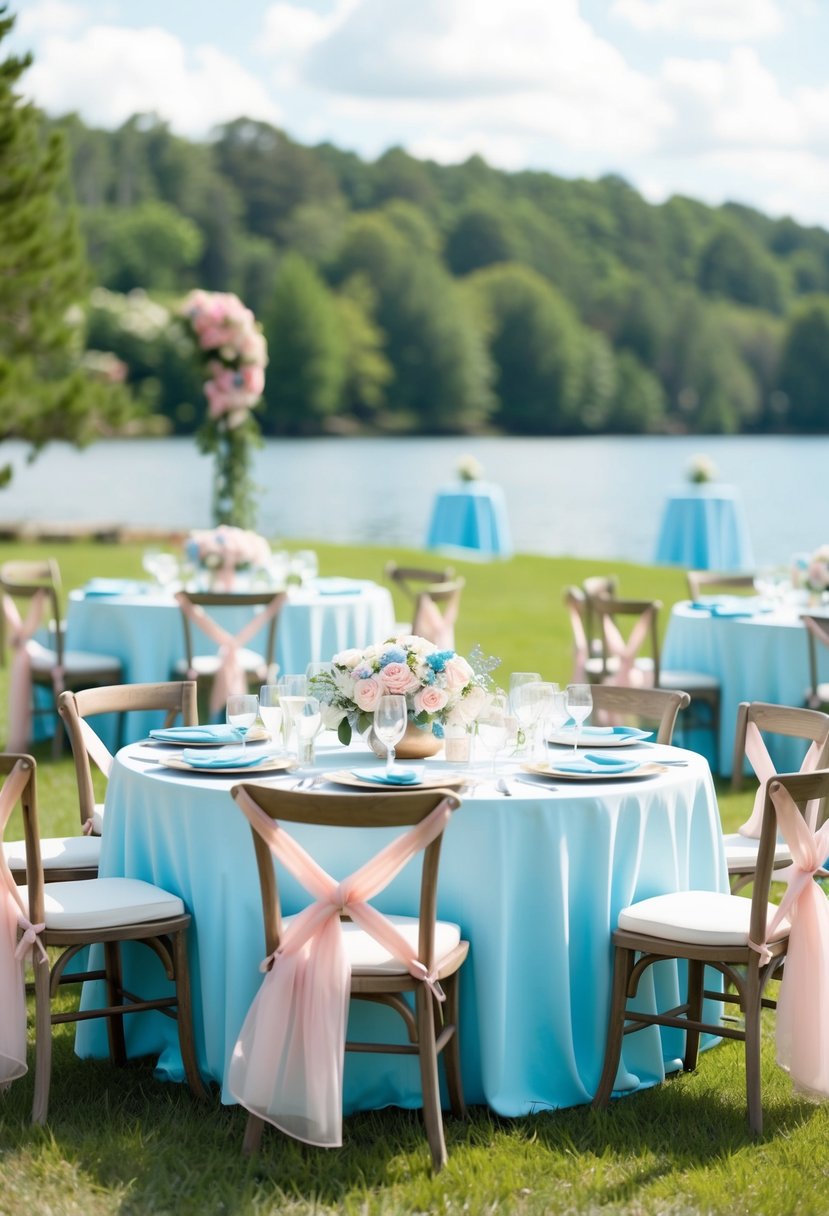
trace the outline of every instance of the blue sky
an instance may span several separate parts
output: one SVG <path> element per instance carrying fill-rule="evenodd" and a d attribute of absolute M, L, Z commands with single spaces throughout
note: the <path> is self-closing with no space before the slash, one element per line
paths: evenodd
<path fill-rule="evenodd" d="M 243 114 L 275 123 L 304 144 L 328 140 L 372 159 L 394 144 L 416 155 L 456 164 L 476 152 L 498 167 L 547 169 L 566 177 L 620 173 L 654 202 L 680 192 L 714 203 L 734 198 L 774 215 L 790 214 L 803 223 L 829 226 L 829 0 L 278 0 L 224 0 L 10 0 L 18 20 L 10 45 L 36 56 L 23 89 L 51 115 L 76 110 L 89 124 L 113 128 L 138 111 L 157 111 L 179 134 L 205 139 L 214 125 Z"/>

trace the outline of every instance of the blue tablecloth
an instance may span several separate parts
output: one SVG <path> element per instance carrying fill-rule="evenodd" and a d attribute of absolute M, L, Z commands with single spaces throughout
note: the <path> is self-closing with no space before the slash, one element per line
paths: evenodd
<path fill-rule="evenodd" d="M 562 785 L 553 793 L 514 782 L 514 797 L 505 797 L 486 785 L 467 798 L 447 829 L 441 857 L 439 916 L 458 922 L 472 946 L 461 984 L 461 1052 L 466 1099 L 510 1116 L 589 1102 L 597 1084 L 603 1059 L 611 968 L 610 934 L 620 908 L 635 899 L 687 888 L 728 889 L 717 809 L 709 768 L 698 755 L 672 750 L 689 764 L 650 779 Z M 119 752 L 109 784 L 101 874 L 143 877 L 179 894 L 195 918 L 190 944 L 197 1051 L 204 1074 L 222 1083 L 237 1034 L 261 978 L 258 967 L 264 952 L 260 897 L 250 828 L 228 793 L 235 779 L 227 775 L 192 776 L 154 767 L 135 758 L 148 748 Z M 419 1073 L 415 1058 L 346 1054 L 345 1101 L 347 1110 L 420 1105 Z M 680 1031 L 653 1029 L 626 1040 L 619 1089 L 655 1083 L 679 1064 L 684 1036 Z M 290 827 L 329 871 L 341 878 L 386 841 L 385 833 Z M 124 1021 L 131 1054 L 158 1054 L 160 1075 L 181 1080 L 182 1072 L 174 1025 L 157 1014 L 137 1015 Z M 353 1005 L 349 1037 L 387 1033 L 399 1041 L 402 1025 L 387 1009 Z M 417 875 L 406 870 L 374 901 L 381 910 L 417 914 Z M 678 1004 L 679 972 L 668 963 L 641 987 L 642 999 L 665 1008 Z M 103 1026 L 84 1022 L 78 1029 L 77 1050 L 83 1056 L 107 1053 Z M 137 949 L 127 968 L 127 986 L 139 993 L 153 957 Z M 319 753 L 320 767 L 343 767 L 344 750 L 334 743 Z M 284 880 L 286 910 L 295 910 L 308 900 L 291 879 Z M 351 768 L 379 762 L 354 749 L 344 762 Z M 429 772 L 449 769 L 445 761 L 429 760 Z M 655 759 L 661 752 L 649 747 L 640 758 Z"/>
<path fill-rule="evenodd" d="M 445 488 L 438 492 L 434 501 L 426 545 L 428 549 L 469 550 L 472 555 L 484 557 L 509 557 L 512 553 L 512 545 L 504 496 L 499 486 L 474 481 Z"/>
<path fill-rule="evenodd" d="M 68 645 L 76 649 L 92 649 L 117 656 L 123 662 L 125 682 L 152 682 L 170 679 L 176 662 L 184 656 L 184 637 L 180 609 L 170 594 L 140 590 L 118 595 L 70 593 L 67 616 Z M 277 630 L 277 660 L 281 674 L 304 673 L 309 662 L 325 662 L 341 649 L 362 647 L 385 638 L 392 632 L 395 618 L 390 590 L 366 580 L 320 579 L 313 585 L 292 591 L 280 614 Z M 141 738 L 162 721 L 164 715 L 136 713 L 129 716 L 125 742 Z M 231 631 L 241 628 L 253 609 L 215 609 L 217 619 Z M 115 746 L 115 721 L 101 718 L 94 724 L 110 747 Z M 255 649 L 264 645 L 264 631 L 248 644 Z M 216 653 L 216 644 L 204 637 L 205 653 Z M 197 646 L 200 633 L 197 629 L 194 639 Z"/>
<path fill-rule="evenodd" d="M 674 606 L 668 626 L 661 661 L 665 668 L 693 670 L 716 676 L 721 686 L 720 768 L 723 776 L 731 773 L 737 710 L 740 701 L 759 701 L 802 707 L 809 684 L 807 636 L 796 608 L 790 607 L 743 617 L 717 616 L 684 602 Z M 806 748 L 796 741 L 772 735 L 769 739 L 769 750 L 778 772 L 797 771 L 803 758 Z M 712 759 L 711 732 L 701 731 L 692 738 L 682 738 L 686 746 L 692 745 Z M 829 651 L 820 646 L 818 656 L 820 679 L 829 681 Z"/>
<path fill-rule="evenodd" d="M 702 484 L 689 486 L 671 493 L 666 501 L 660 528 L 655 559 L 656 563 L 680 565 L 688 569 L 731 571 L 751 569 L 754 563 L 752 547 L 740 497 L 734 488 L 722 485 Z"/>

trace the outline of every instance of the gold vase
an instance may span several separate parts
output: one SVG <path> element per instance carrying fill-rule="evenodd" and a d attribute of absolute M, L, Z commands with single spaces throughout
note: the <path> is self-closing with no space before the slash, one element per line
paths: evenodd
<path fill-rule="evenodd" d="M 435 755 L 440 749 L 442 745 L 442 740 L 433 734 L 430 729 L 421 729 L 409 720 L 404 735 L 395 747 L 396 758 L 409 760 L 422 759 Z M 386 746 L 374 735 L 373 725 L 367 733 L 367 740 L 370 748 L 379 757 L 385 759 L 386 755 Z"/>

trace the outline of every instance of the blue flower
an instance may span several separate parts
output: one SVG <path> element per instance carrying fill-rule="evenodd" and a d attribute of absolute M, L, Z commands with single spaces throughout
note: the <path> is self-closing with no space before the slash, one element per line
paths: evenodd
<path fill-rule="evenodd" d="M 439 672 L 443 671 L 447 662 L 454 657 L 454 650 L 444 650 L 442 651 L 437 651 L 427 656 L 426 661 L 427 665 L 435 672 Z"/>
<path fill-rule="evenodd" d="M 432 732 L 435 737 L 443 739 L 445 734 L 442 724 L 435 720 L 432 724 Z"/>
<path fill-rule="evenodd" d="M 392 663 L 405 663 L 407 657 L 405 651 L 398 647 L 392 647 L 380 656 L 379 663 L 381 669 Z"/>

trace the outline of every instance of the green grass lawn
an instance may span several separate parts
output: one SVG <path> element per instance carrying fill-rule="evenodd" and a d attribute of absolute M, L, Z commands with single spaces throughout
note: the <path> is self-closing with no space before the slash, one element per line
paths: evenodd
<path fill-rule="evenodd" d="M 727 1043 L 703 1054 L 698 1071 L 613 1104 L 606 1115 L 579 1108 L 508 1121 L 476 1107 L 465 1125 L 446 1118 L 449 1166 L 433 1179 L 418 1113 L 389 1110 L 348 1118 L 342 1150 L 311 1150 L 267 1129 L 260 1156 L 245 1161 L 240 1154 L 245 1115 L 237 1109 L 197 1105 L 184 1087 L 155 1082 L 150 1061 L 115 1070 L 105 1062 L 77 1061 L 72 1050 L 73 1027 L 57 1028 L 49 1125 L 35 1130 L 29 1123 L 33 1076 L 17 1081 L 0 1099 L 0 1213 L 85 1213 L 354 1213 L 598 1213 L 760 1213 L 764 1216 L 829 1212 L 829 1115 L 826 1108 L 798 1099 L 773 1059 L 773 1015 L 767 1014 L 764 1066 L 765 1133 L 754 1143 L 746 1128 L 741 1044 Z M 591 573 L 616 572 L 625 596 L 659 597 L 668 606 L 685 593 L 681 572 L 613 563 L 521 556 L 500 564 L 454 563 L 467 580 L 456 644 L 463 653 L 479 642 L 486 654 L 501 656 L 504 682 L 512 670 L 540 669 L 545 678 L 567 682 L 571 639 L 561 589 Z M 93 575 L 140 577 L 141 547 L 73 543 L 58 546 L 0 544 L 0 561 L 16 555 L 57 554 L 67 588 Z M 42 832 L 75 831 L 77 816 L 72 759 L 51 760 L 47 745 L 39 745 L 37 754 Z M 379 578 L 387 558 L 424 563 L 423 553 L 316 545 L 323 573 Z M 722 817 L 729 828 L 744 819 L 752 794 L 734 795 L 718 782 Z M 7 669 L 0 669 L 0 737 L 5 731 Z"/>

